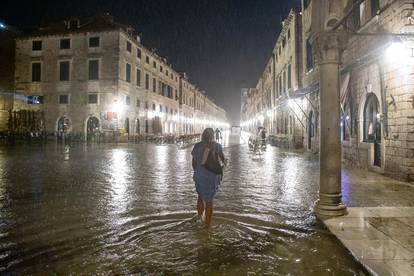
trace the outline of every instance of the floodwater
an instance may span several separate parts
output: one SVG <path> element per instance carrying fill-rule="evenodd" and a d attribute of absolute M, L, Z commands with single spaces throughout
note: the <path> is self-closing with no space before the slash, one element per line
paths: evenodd
<path fill-rule="evenodd" d="M 192 176 L 190 148 L 181 149 L 174 145 L 131 144 L 127 145 L 75 145 L 69 148 L 55 144 L 0 147 L 0 273 L 25 274 L 97 274 L 180 275 L 367 275 L 366 271 L 312 214 L 312 207 L 318 192 L 318 162 L 315 156 L 286 152 L 270 146 L 262 156 L 251 155 L 245 144 L 226 143 L 225 153 L 229 163 L 216 200 L 212 227 L 208 230 L 198 221 L 195 210 L 196 196 Z"/>

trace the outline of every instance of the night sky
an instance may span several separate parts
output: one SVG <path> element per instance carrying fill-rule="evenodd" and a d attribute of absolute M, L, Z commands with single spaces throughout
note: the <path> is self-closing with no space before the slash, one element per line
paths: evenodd
<path fill-rule="evenodd" d="M 0 11 L 0 20 L 9 25 L 20 27 L 38 26 L 48 22 L 61 20 L 73 16 L 91 16 L 101 13 L 107 12 L 114 16 L 116 21 L 133 26 L 141 35 L 143 44 L 148 48 L 156 48 L 159 55 L 166 57 L 177 71 L 184 71 L 188 73 L 191 81 L 202 89 L 206 90 L 208 95 L 227 111 L 230 120 L 238 123 L 240 106 L 240 88 L 245 87 L 254 87 L 269 58 L 281 26 L 280 22 L 286 16 L 291 8 L 299 5 L 300 0 L 120 0 L 116 1 L 100 0 L 81 0 L 63 1 L 59 0 L 17 1 L 3 0 Z"/>

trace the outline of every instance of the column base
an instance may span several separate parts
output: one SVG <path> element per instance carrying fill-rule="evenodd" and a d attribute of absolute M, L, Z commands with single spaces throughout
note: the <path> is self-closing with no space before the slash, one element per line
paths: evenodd
<path fill-rule="evenodd" d="M 347 214 L 347 210 L 346 205 L 343 204 L 341 200 L 342 196 L 342 194 L 341 193 L 337 194 L 327 194 L 319 193 L 320 199 L 316 201 L 315 205 L 314 210 L 317 216 L 326 217 L 338 216 L 342 216 Z"/>

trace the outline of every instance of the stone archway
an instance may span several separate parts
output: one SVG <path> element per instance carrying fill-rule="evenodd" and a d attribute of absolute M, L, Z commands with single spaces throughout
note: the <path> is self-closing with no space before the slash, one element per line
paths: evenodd
<path fill-rule="evenodd" d="M 86 140 L 89 141 L 93 141 L 95 137 L 99 132 L 100 124 L 99 119 L 96 117 L 92 116 L 88 118 L 86 122 Z"/>
<path fill-rule="evenodd" d="M 382 156 L 381 148 L 382 134 L 380 118 L 380 105 L 377 96 L 373 93 L 367 93 L 366 100 L 364 104 L 363 115 L 363 141 L 367 143 L 374 143 L 373 162 L 373 166 L 381 167 L 381 154 Z"/>
<path fill-rule="evenodd" d="M 66 116 L 62 116 L 58 118 L 56 124 L 56 131 L 58 139 L 62 139 L 65 135 L 71 132 L 72 127 L 72 123 L 70 119 Z"/>

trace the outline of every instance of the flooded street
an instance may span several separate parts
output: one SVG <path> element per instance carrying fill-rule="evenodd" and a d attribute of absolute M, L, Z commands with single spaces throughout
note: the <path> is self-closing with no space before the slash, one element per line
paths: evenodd
<path fill-rule="evenodd" d="M 255 156 L 249 152 L 247 145 L 233 141 L 225 146 L 225 154 L 229 161 L 215 204 L 212 227 L 207 231 L 197 219 L 195 207 L 197 197 L 192 179 L 191 148 L 180 149 L 175 145 L 132 144 L 128 145 L 74 145 L 69 149 L 57 144 L 0 147 L 0 271 L 21 274 L 84 273 L 160 275 L 366 275 L 365 271 L 336 239 L 314 216 L 312 208 L 318 192 L 318 156 L 287 152 L 270 146 L 262 156 Z"/>

